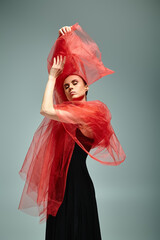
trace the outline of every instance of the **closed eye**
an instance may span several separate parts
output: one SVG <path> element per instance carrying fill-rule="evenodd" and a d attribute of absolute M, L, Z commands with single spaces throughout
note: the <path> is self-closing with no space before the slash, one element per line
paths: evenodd
<path fill-rule="evenodd" d="M 72 84 L 75 85 L 79 82 L 78 81 L 74 79 L 73 81 L 72 79 Z M 69 86 L 69 84 L 66 84 L 64 86 L 66 90 Z"/>
<path fill-rule="evenodd" d="M 79 82 L 76 80 L 75 80 L 73 81 L 73 85 L 75 85 Z"/>
<path fill-rule="evenodd" d="M 66 84 L 64 86 L 66 90 L 69 86 L 69 84 Z"/>

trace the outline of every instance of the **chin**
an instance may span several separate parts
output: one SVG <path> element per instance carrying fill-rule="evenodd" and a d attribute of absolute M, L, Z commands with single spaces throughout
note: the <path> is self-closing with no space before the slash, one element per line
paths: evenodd
<path fill-rule="evenodd" d="M 68 101 L 81 101 L 84 97 L 85 99 L 85 95 L 78 95 L 77 94 L 70 96 L 70 95 L 67 97 Z"/>
<path fill-rule="evenodd" d="M 73 95 L 70 101 L 80 101 L 84 99 L 86 97 L 84 95 L 80 96 L 77 96 Z"/>

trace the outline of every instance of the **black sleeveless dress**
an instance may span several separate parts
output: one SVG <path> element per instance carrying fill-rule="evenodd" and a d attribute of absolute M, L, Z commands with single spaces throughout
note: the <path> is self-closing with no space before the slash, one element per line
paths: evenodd
<path fill-rule="evenodd" d="M 56 216 L 49 215 L 46 224 L 45 240 L 101 240 L 101 236 L 97 205 L 96 200 L 95 189 L 87 168 L 86 163 L 87 153 L 81 149 L 81 148 L 76 142 L 75 145 L 70 163 L 68 170 L 65 192 L 64 198 L 62 203 L 58 211 Z M 88 140 L 93 140 L 83 135 L 78 128 L 76 134 L 81 143 L 85 137 Z M 88 147 L 88 151 L 91 149 Z"/>

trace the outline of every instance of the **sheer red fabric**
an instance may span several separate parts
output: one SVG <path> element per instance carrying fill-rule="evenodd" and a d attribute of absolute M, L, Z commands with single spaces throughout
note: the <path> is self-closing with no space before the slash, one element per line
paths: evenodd
<path fill-rule="evenodd" d="M 114 73 L 114 71 L 104 66 L 104 65 L 101 59 L 101 53 L 97 45 L 93 40 L 82 28 L 77 22 L 71 28 L 71 32 L 67 32 L 65 35 L 61 35 L 56 41 L 52 47 L 48 56 L 47 61 L 48 74 L 53 64 L 53 58 L 59 55 L 66 56 L 66 60 L 63 72 L 57 79 L 54 91 L 54 97 L 55 103 L 60 103 L 67 100 L 63 90 L 63 82 L 65 78 L 69 75 L 74 74 L 78 75 L 86 81 L 89 86 L 96 81 L 104 76 Z"/>
<path fill-rule="evenodd" d="M 113 128 L 111 124 L 111 114 L 107 106 L 99 100 L 83 102 L 80 101 L 68 102 L 61 103 L 63 104 L 53 105 L 56 110 L 57 114 L 65 129 L 75 142 L 85 151 L 86 151 L 89 156 L 98 161 L 104 164 L 111 165 L 118 165 L 123 162 L 125 158 L 125 154 L 119 141 L 118 140 Z M 88 140 L 87 142 L 80 143 L 76 136 L 76 129 L 80 127 L 80 130 L 82 125 L 84 130 L 85 128 L 91 132 L 93 140 L 92 145 L 90 152 L 89 153 L 85 147 L 89 144 Z"/>
<path fill-rule="evenodd" d="M 81 102 L 82 101 L 67 101 L 64 94 L 62 86 L 65 77 L 71 74 L 76 74 L 82 77 L 89 85 L 105 75 L 113 73 L 113 71 L 105 68 L 101 61 L 99 49 L 92 39 L 86 34 L 78 24 L 72 25 L 72 32 L 66 34 L 58 38 L 51 50 L 47 59 L 49 72 L 52 65 L 53 57 L 60 54 L 67 56 L 67 61 L 62 74 L 57 78 L 53 96 L 53 104 L 60 121 L 55 121 L 46 117 L 45 116 L 34 134 L 33 138 L 20 171 L 18 172 L 24 181 L 25 179 L 25 184 L 18 209 L 28 214 L 40 217 L 40 223 L 44 222 L 47 218 L 49 214 L 56 216 L 58 210 L 63 200 L 65 189 L 68 170 L 75 143 L 77 143 L 83 150 L 87 152 L 90 157 L 106 165 L 119 165 L 125 160 L 126 156 L 118 139 L 111 125 L 111 115 L 110 111 L 106 105 L 98 100 Z M 82 142 L 76 135 L 76 128 L 82 129 L 82 127 L 91 133 L 92 138 Z M 89 153 L 87 145 L 91 147 Z"/>
<path fill-rule="evenodd" d="M 60 206 L 63 199 L 65 187 L 67 171 L 72 152 L 74 145 L 74 141 L 68 134 L 65 130 L 63 126 L 60 122 L 49 119 L 45 117 L 42 121 L 35 133 L 21 169 L 19 173 L 23 180 L 25 180 L 25 184 L 19 205 L 18 209 L 30 215 L 35 216 L 40 216 L 40 223 L 45 221 L 47 217 L 47 213 L 55 216 Z"/>

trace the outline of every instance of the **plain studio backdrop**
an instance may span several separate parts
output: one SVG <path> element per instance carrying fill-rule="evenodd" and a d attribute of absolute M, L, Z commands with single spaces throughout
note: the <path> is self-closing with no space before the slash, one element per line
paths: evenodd
<path fill-rule="evenodd" d="M 0 15 L 0 43 L 1 119 L 1 157 L 0 192 L 1 196 L 0 223 L 0 239 L 5 240 L 32 240 L 44 240 L 45 232 L 45 224 L 39 224 L 39 218 L 33 217 L 18 210 L 18 207 L 24 184 L 18 173 L 22 165 L 34 133 L 44 117 L 39 114 L 44 91 L 48 79 L 47 64 L 47 57 L 51 48 L 58 36 L 58 31 L 61 27 L 73 25 L 77 22 L 93 39 L 97 44 L 102 54 L 102 60 L 105 66 L 115 71 L 115 73 L 102 78 L 91 86 L 88 95 L 88 100 L 99 100 L 105 103 L 111 111 L 112 117 L 111 123 L 120 142 L 126 154 L 126 160 L 120 166 L 109 166 L 103 165 L 89 157 L 87 159 L 87 166 L 95 187 L 101 231 L 103 240 L 154 240 L 159 239 L 159 204 L 160 200 L 159 183 L 160 164 L 158 151 L 159 141 L 159 104 L 158 100 L 159 90 L 159 74 L 158 70 L 159 58 L 159 44 L 160 40 L 159 29 L 160 2 L 152 0 L 78 0 L 71 0 L 65 1 L 57 0 L 26 0 L 1 0 Z"/>

